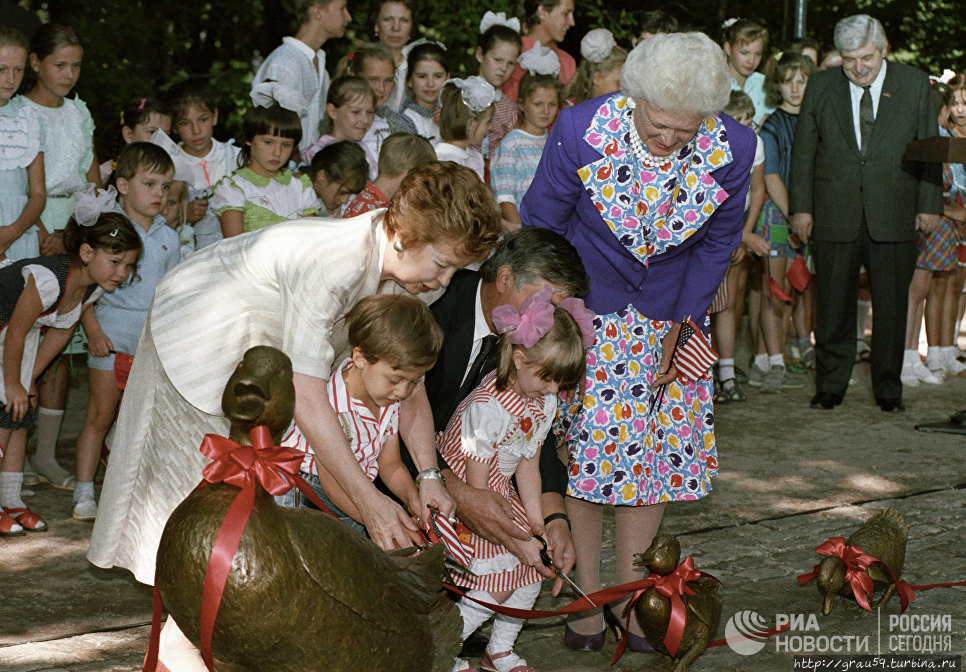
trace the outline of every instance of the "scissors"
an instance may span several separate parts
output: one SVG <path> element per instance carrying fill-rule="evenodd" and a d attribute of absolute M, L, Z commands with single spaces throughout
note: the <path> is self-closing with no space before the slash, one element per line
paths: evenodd
<path fill-rule="evenodd" d="M 564 572 L 555 566 L 550 557 L 548 551 L 548 546 L 546 540 L 542 537 L 535 535 L 535 538 L 539 540 L 542 545 L 542 549 L 540 552 L 541 559 L 545 566 L 551 569 L 555 574 L 566 582 L 578 596 L 587 600 L 593 607 L 597 606 L 577 585 L 574 581 L 567 576 Z"/>

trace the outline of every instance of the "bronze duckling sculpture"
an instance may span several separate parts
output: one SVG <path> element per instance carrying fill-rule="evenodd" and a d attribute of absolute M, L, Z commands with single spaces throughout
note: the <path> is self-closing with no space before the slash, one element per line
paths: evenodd
<path fill-rule="evenodd" d="M 255 503 L 231 565 L 213 632 L 212 650 L 218 672 L 327 672 L 338 670 L 426 672 L 450 670 L 460 645 L 461 618 L 455 604 L 440 593 L 443 559 L 441 544 L 420 555 L 389 555 L 365 538 L 330 516 L 314 510 L 281 508 L 260 485 L 256 485 Z M 165 607 L 186 636 L 200 649 L 200 618 L 202 590 L 212 546 L 239 488 L 218 482 L 195 491 L 173 512 L 165 528 L 158 552 L 156 579 Z M 221 405 L 231 424 L 231 440 L 250 446 L 249 431 L 254 426 L 267 425 L 276 446 L 291 422 L 294 406 L 291 361 L 275 348 L 261 346 L 250 349 L 228 382 Z"/>
<path fill-rule="evenodd" d="M 714 578 L 703 576 L 685 584 L 693 594 L 683 594 L 682 599 L 686 612 L 686 621 L 677 651 L 672 655 L 664 644 L 672 613 L 672 600 L 652 586 L 645 591 L 634 605 L 637 620 L 646 638 L 657 651 L 671 657 L 676 661 L 673 672 L 687 672 L 689 666 L 706 648 L 718 626 L 723 601 L 721 584 Z M 681 550 L 679 542 L 671 535 L 662 534 L 655 537 L 650 546 L 644 553 L 637 555 L 635 565 L 645 567 L 650 572 L 650 576 L 669 576 L 679 567 Z"/>
<path fill-rule="evenodd" d="M 909 528 L 902 515 L 895 509 L 890 507 L 872 515 L 845 541 L 845 545 L 859 547 L 865 554 L 873 556 L 880 561 L 871 564 L 864 570 L 872 580 L 873 589 L 888 586 L 879 606 L 885 605 L 897 589 L 895 581 L 899 579 L 902 571 Z M 846 596 L 854 596 L 853 586 L 847 579 L 847 565 L 840 556 L 824 557 L 815 570 L 818 588 L 823 597 L 823 613 L 828 616 L 833 606 L 836 593 Z"/>

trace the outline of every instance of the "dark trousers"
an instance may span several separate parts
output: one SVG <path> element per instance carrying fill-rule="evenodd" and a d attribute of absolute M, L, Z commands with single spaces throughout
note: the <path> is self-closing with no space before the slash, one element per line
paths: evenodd
<path fill-rule="evenodd" d="M 902 399 L 902 387 L 900 377 L 904 349 L 909 285 L 914 271 L 917 252 L 917 242 L 875 242 L 870 237 L 864 220 L 857 239 L 849 242 L 813 241 L 813 247 L 818 286 L 818 307 L 815 331 L 816 345 L 816 394 L 842 398 L 847 390 L 856 352 L 856 307 L 859 269 L 864 265 L 869 281 L 873 311 L 873 330 L 871 346 L 871 370 L 873 393 L 877 401 Z"/>

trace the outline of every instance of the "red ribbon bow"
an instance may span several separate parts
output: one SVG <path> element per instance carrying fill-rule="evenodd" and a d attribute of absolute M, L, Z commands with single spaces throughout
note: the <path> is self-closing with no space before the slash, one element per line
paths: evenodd
<path fill-rule="evenodd" d="M 207 433 L 200 447 L 201 453 L 214 461 L 203 469 L 203 479 L 210 484 L 222 482 L 244 489 L 252 486 L 256 479 L 266 491 L 273 495 L 283 494 L 293 487 L 292 479 L 298 472 L 304 455 L 296 450 L 273 446 L 271 436 L 267 426 L 257 426 L 250 431 L 252 446 L 241 445 L 228 438 Z"/>
<path fill-rule="evenodd" d="M 693 559 L 689 556 L 672 573 L 665 576 L 653 575 L 642 580 L 625 608 L 626 628 L 629 628 L 630 616 L 634 605 L 647 589 L 653 587 L 657 592 L 671 599 L 671 613 L 666 633 L 663 642 L 671 657 L 675 657 L 683 635 L 687 620 L 687 609 L 681 596 L 696 594 L 687 586 L 688 582 L 697 580 L 706 574 L 695 569 Z M 624 636 L 618 646 L 611 663 L 612 664 L 620 658 L 626 647 L 628 638 Z"/>
<path fill-rule="evenodd" d="M 867 572 L 867 568 L 874 563 L 880 563 L 895 583 L 901 604 L 900 614 L 905 611 L 910 601 L 915 600 L 915 595 L 907 582 L 898 580 L 889 567 L 874 556 L 866 553 L 859 547 L 846 544 L 843 537 L 832 537 L 815 549 L 821 555 L 840 558 L 844 562 L 846 569 L 846 579 L 851 585 L 856 601 L 862 608 L 871 611 L 871 601 L 874 590 L 874 582 Z M 819 565 L 815 565 L 812 572 L 800 575 L 796 578 L 800 584 L 805 584 L 816 578 Z"/>

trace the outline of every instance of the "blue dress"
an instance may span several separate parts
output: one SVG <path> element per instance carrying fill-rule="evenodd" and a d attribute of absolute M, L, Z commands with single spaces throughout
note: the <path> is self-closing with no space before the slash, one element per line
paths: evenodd
<path fill-rule="evenodd" d="M 34 111 L 22 103 L 23 97 L 16 96 L 0 109 L 0 226 L 6 227 L 13 224 L 20 216 L 28 201 L 29 192 L 28 167 L 43 149 L 44 136 L 40 120 Z M 39 256 L 38 228 L 32 225 L 5 250 L 6 258 L 13 261 Z"/>

